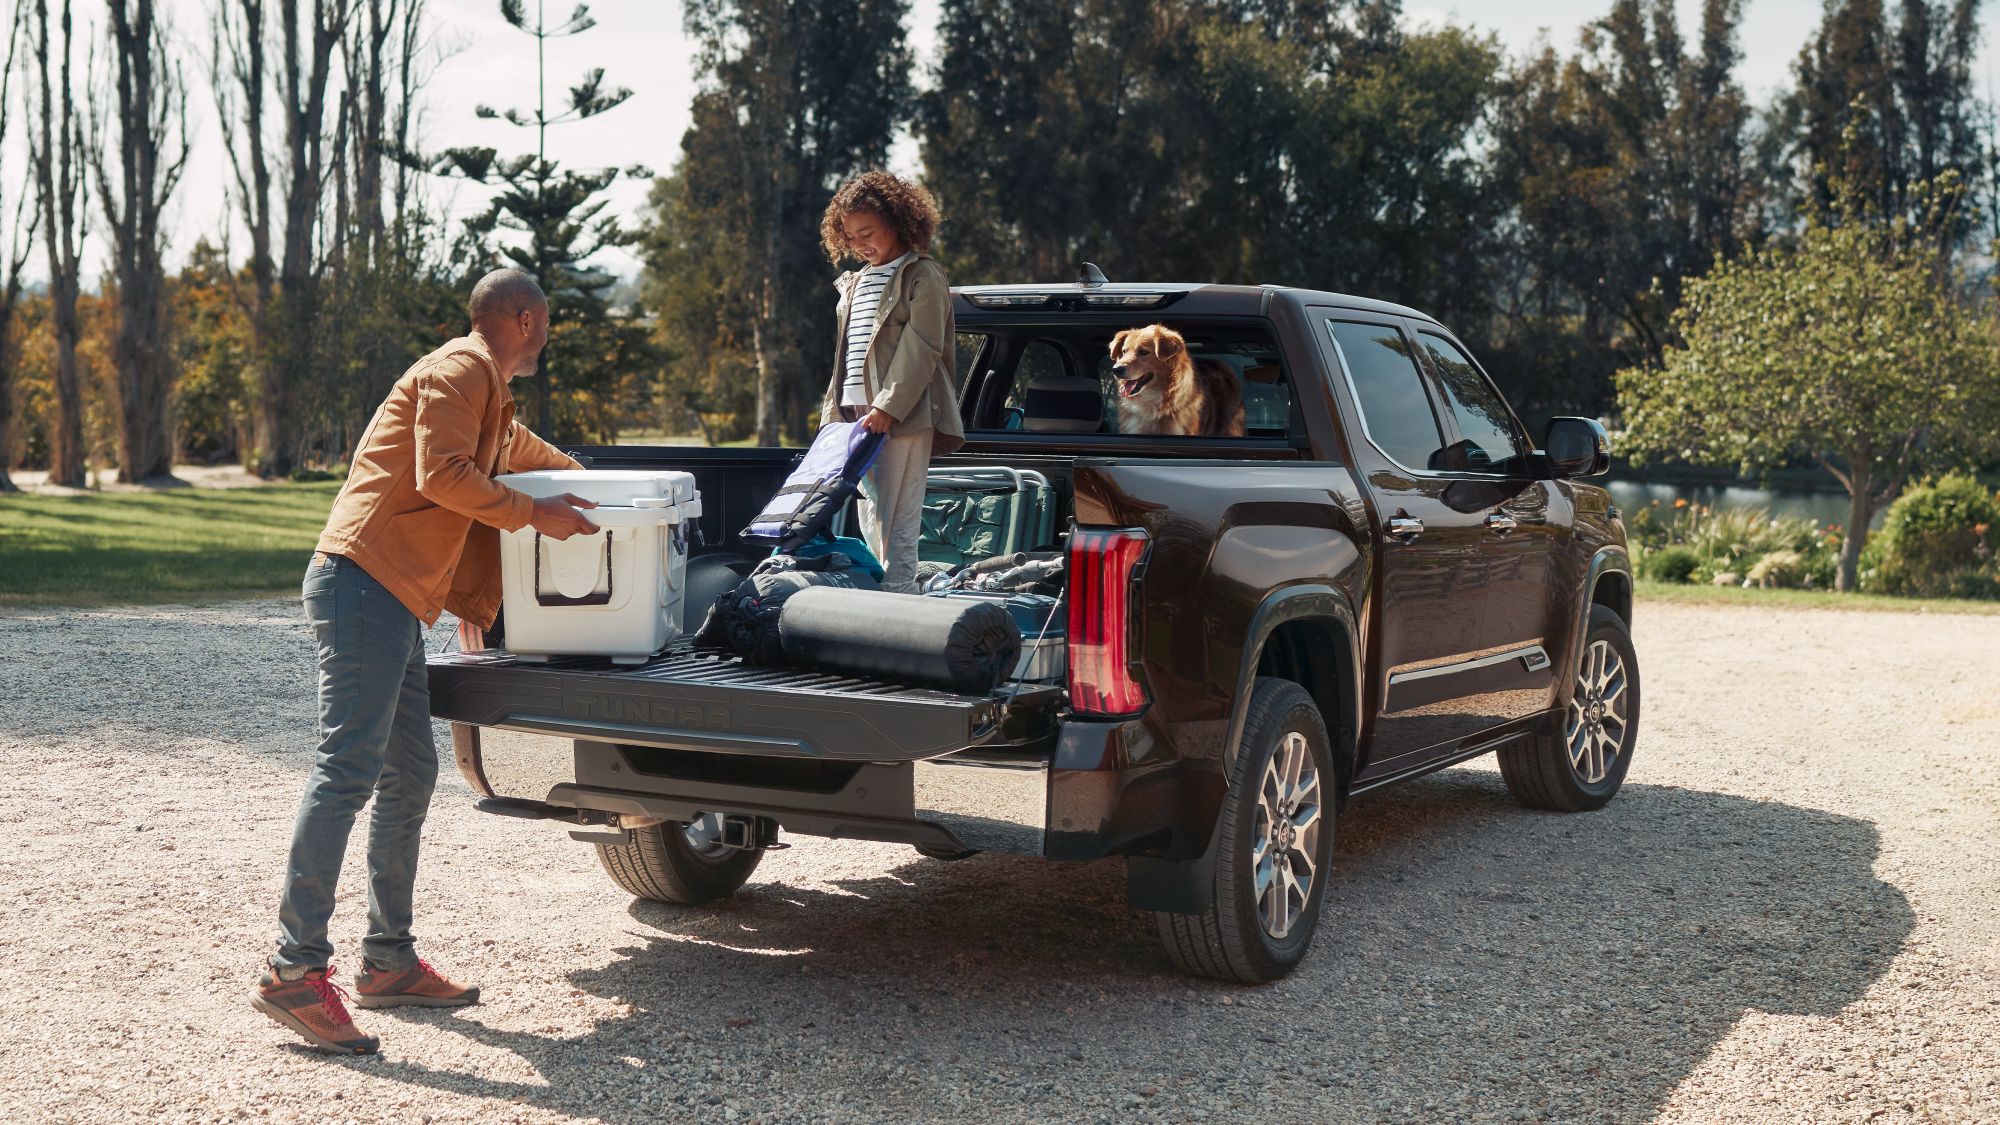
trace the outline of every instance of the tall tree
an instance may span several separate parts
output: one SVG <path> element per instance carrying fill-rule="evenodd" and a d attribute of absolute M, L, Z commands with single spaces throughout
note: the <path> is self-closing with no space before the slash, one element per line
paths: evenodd
<path fill-rule="evenodd" d="M 1497 104 L 1492 158 L 1496 193 L 1510 202 L 1500 250 L 1496 365 L 1515 375 L 1533 413 L 1601 412 L 1610 406 L 1612 369 L 1656 358 L 1673 333 L 1670 317 L 1684 281 L 1761 235 L 1761 184 L 1752 147 L 1751 112 L 1732 75 L 1740 58 L 1736 42 L 1742 0 L 1704 0 L 1699 33 L 1691 46 L 1680 32 L 1672 0 L 1615 0 L 1608 15 L 1583 29 L 1579 50 L 1567 59 L 1548 47 L 1519 66 Z"/>
<path fill-rule="evenodd" d="M 1882 0 L 1828 0 L 1822 21 L 1794 64 L 1796 87 L 1784 103 L 1784 122 L 1809 200 L 1821 216 L 1832 213 L 1841 184 L 1864 193 L 1872 210 L 1887 217 L 1942 222 L 1957 241 L 1969 233 L 1967 209 L 1956 207 L 1937 212 L 1926 192 L 1950 171 L 1965 190 L 1976 189 L 1985 164 L 1980 133 L 1983 112 L 1971 75 L 1979 44 L 1979 0 L 1905 0 L 1892 12 Z"/>
<path fill-rule="evenodd" d="M 35 0 L 32 46 L 37 71 L 28 102 L 33 121 L 28 136 L 48 272 L 55 351 L 54 384 L 57 412 L 49 430 L 50 484 L 82 488 L 86 483 L 83 425 L 84 409 L 78 353 L 82 330 L 78 309 L 81 252 L 87 231 L 87 190 L 84 115 L 78 111 L 71 75 L 74 36 L 70 0 L 63 0 L 58 39 L 51 38 L 48 0 Z"/>
<path fill-rule="evenodd" d="M 633 93 L 625 87 L 607 87 L 604 68 L 590 69 L 553 109 L 547 94 L 546 48 L 550 41 L 577 36 L 597 26 L 586 5 L 578 3 L 569 16 L 553 25 L 545 18 L 543 0 L 536 0 L 534 20 L 529 21 L 524 0 L 499 0 L 504 22 L 536 41 L 537 95 L 532 109 L 477 107 L 477 116 L 535 130 L 535 152 L 502 160 L 491 147 L 449 149 L 431 165 L 434 171 L 463 177 L 496 189 L 488 211 L 470 224 L 476 237 L 502 228 L 525 236 L 525 243 L 500 247 L 503 258 L 537 278 L 550 300 L 551 339 L 535 375 L 537 429 L 545 435 L 577 435 L 587 429 L 603 431 L 603 415 L 587 423 L 582 414 L 593 391 L 607 393 L 620 374 L 605 360 L 605 353 L 636 343 L 643 337 L 636 327 L 612 315 L 608 295 L 616 280 L 607 270 L 586 264 L 600 250 L 629 244 L 633 237 L 605 212 L 610 200 L 602 194 L 622 174 L 650 176 L 644 167 L 569 170 L 547 156 L 547 130 L 598 116 L 623 104 Z M 551 368 L 560 371 L 569 409 L 559 421 Z"/>
<path fill-rule="evenodd" d="M 274 38 L 267 17 L 267 0 L 220 0 L 214 24 L 214 85 L 234 181 L 234 202 L 251 237 L 250 281 L 243 298 L 253 328 L 257 368 L 256 468 L 265 478 L 288 475 L 295 466 L 299 437 L 294 404 L 316 356 L 317 300 L 325 262 L 318 251 L 328 151 L 329 91 L 336 53 L 352 16 L 354 0 L 306 0 L 311 12 L 301 17 L 301 0 L 279 0 Z M 281 129 L 280 162 L 273 162 L 267 135 L 267 112 L 274 110 Z M 271 68 L 271 50 L 276 49 L 276 73 Z"/>
<path fill-rule="evenodd" d="M 32 207 L 35 193 L 24 190 L 17 195 L 11 214 L 0 210 L 0 300 L 0 493 L 19 491 L 9 472 L 14 454 L 13 438 L 16 375 L 21 352 L 14 328 L 22 292 L 22 274 L 32 247 L 39 211 Z M 8 21 L 7 51 L 0 67 L 0 162 L 7 156 L 6 141 L 13 103 L 11 87 L 26 9 L 23 4 Z"/>
<path fill-rule="evenodd" d="M 111 93 L 112 132 L 93 127 L 93 159 L 99 202 L 110 229 L 119 318 L 114 360 L 118 413 L 119 481 L 133 483 L 170 474 L 173 451 L 169 428 L 169 395 L 174 373 L 160 218 L 189 158 L 185 80 L 180 67 L 169 58 L 166 29 L 158 20 L 153 0 L 108 0 L 115 81 Z M 93 126 L 103 124 L 94 106 Z"/>
<path fill-rule="evenodd" d="M 831 362 L 833 295 L 826 285 L 834 275 L 819 248 L 818 225 L 825 203 L 842 178 L 881 164 L 910 103 L 909 55 L 905 40 L 906 0 L 695 0 L 686 6 L 686 30 L 697 45 L 698 87 L 679 172 L 680 212 L 688 222 L 712 224 L 729 256 L 728 290 L 747 314 L 746 336 L 756 367 L 756 437 L 761 444 L 778 444 L 785 433 L 800 434 Z"/>
<path fill-rule="evenodd" d="M 1982 462 L 2000 453 L 2000 364 L 1990 312 L 1968 308 L 1953 277 L 1936 265 L 1949 249 L 1937 224 L 1922 224 L 1918 237 L 1870 212 L 1876 181 L 1840 185 L 1832 222 L 1812 217 L 1795 243 L 1751 251 L 1690 282 L 1675 321 L 1684 344 L 1667 349 L 1661 366 L 1628 368 L 1617 375 L 1626 453 L 1735 466 L 1746 475 L 1803 459 L 1837 479 L 1851 500 L 1835 588 L 1852 591 L 1872 519 L 1917 474 Z M 1932 195 L 1936 207 L 1953 196 L 1948 186 Z M 1849 131 L 1859 144 L 1869 139 L 1857 125 Z"/>

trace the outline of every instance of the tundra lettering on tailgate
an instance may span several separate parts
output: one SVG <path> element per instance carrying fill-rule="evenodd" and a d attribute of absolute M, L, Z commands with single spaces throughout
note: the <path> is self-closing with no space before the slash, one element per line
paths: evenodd
<path fill-rule="evenodd" d="M 647 723 L 686 729 L 722 730 L 728 727 L 730 720 L 728 708 L 722 705 L 636 697 L 619 693 L 584 689 L 571 689 L 569 711 L 574 717 L 597 720 Z"/>

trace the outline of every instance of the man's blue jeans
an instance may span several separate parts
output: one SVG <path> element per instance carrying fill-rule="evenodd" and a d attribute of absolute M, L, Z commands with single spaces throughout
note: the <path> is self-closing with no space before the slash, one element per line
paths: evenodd
<path fill-rule="evenodd" d="M 433 743 L 422 623 L 375 579 L 346 557 L 330 556 L 309 566 L 302 590 L 305 611 L 315 633 L 318 652 L 319 745 L 296 821 L 280 914 L 281 940 L 273 963 L 282 966 L 324 967 L 333 953 L 327 930 L 350 829 L 372 793 L 375 801 L 367 851 L 370 929 L 363 943 L 364 956 L 379 967 L 398 969 L 414 964 L 412 899 L 421 830 L 436 782 L 438 763 Z"/>

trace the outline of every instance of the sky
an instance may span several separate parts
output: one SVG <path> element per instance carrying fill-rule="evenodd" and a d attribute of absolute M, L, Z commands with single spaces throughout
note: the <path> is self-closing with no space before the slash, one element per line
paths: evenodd
<path fill-rule="evenodd" d="M 689 116 L 694 80 L 679 5 L 658 0 L 591 0 L 598 27 L 575 38 L 552 42 L 548 52 L 549 86 L 562 90 L 590 67 L 603 66 L 611 84 L 629 86 L 635 94 L 626 104 L 600 117 L 550 131 L 550 156 L 574 166 L 644 165 L 662 173 L 673 166 Z M 437 46 L 446 54 L 423 91 L 422 137 L 433 144 L 492 145 L 503 153 L 527 151 L 533 132 L 473 116 L 476 104 L 531 105 L 535 76 L 533 41 L 500 21 L 497 0 L 430 0 Z M 1405 2 L 1405 20 L 1416 27 L 1452 21 L 1494 33 L 1509 54 L 1525 54 L 1544 37 L 1562 50 L 1573 48 L 1579 28 L 1608 10 L 1611 0 L 1461 0 L 1451 3 Z M 230 176 L 205 72 L 193 73 L 194 155 L 166 225 L 170 233 L 168 263 L 176 265 L 198 238 L 215 232 Z M 1790 65 L 1819 20 L 1821 0 L 1748 0 L 1740 33 L 1740 82 L 1759 104 L 1788 84 Z M 206 68 L 209 0 L 160 0 L 193 67 Z M 939 0 L 913 0 L 910 27 L 922 86 L 935 52 Z M 1985 5 L 1980 83 L 1991 91 L 2000 62 L 2000 0 Z M 25 182 L 24 162 L 15 126 L 0 157 L 0 202 L 7 210 Z M 485 198 L 478 187 L 433 182 L 439 199 L 455 217 L 480 211 Z M 622 180 L 614 189 L 610 211 L 635 224 L 643 211 L 647 184 Z M 917 147 L 906 138 L 892 153 L 891 167 L 900 172 L 917 171 Z M 75 0 L 78 25 L 102 26 L 102 0 Z M 1685 34 L 1693 34 L 1701 0 L 1678 0 Z M 621 275 L 634 271 L 637 262 L 615 250 L 601 261 Z M 106 256 L 101 241 L 87 255 L 86 273 L 94 273 Z M 572 0 L 551 0 L 550 12 L 567 11 Z"/>

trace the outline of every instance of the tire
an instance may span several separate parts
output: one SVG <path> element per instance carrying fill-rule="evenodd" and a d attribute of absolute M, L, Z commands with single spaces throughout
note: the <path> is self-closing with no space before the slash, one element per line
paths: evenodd
<path fill-rule="evenodd" d="M 1221 812 L 1210 906 L 1200 914 L 1154 913 L 1169 956 L 1179 968 L 1191 974 L 1246 983 L 1264 983 L 1283 978 L 1303 959 L 1317 930 L 1326 883 L 1330 877 L 1338 793 L 1325 723 L 1311 696 L 1295 682 L 1265 677 L 1254 682 L 1238 756 Z M 1302 897 L 1286 892 L 1281 903 L 1257 893 L 1257 871 L 1267 862 L 1271 877 L 1307 875 Z M 1287 762 L 1297 762 L 1296 784 L 1283 777 Z M 1298 812 L 1313 809 L 1308 826 L 1297 825 Z"/>
<path fill-rule="evenodd" d="M 1611 608 L 1593 605 L 1568 705 L 1563 712 L 1559 732 L 1540 734 L 1501 749 L 1497 755 L 1503 779 L 1511 795 L 1525 807 L 1554 811 L 1575 812 L 1599 809 L 1618 792 L 1629 768 L 1640 720 L 1640 675 L 1626 624 Z"/>
<path fill-rule="evenodd" d="M 978 849 L 968 849 L 956 851 L 952 851 L 920 845 L 914 845 L 916 851 L 928 858 L 941 861 L 951 862 L 965 860 L 981 854 Z"/>
<path fill-rule="evenodd" d="M 695 906 L 730 897 L 746 882 L 762 858 L 762 850 L 728 848 L 701 840 L 719 829 L 719 819 L 711 816 L 698 819 L 693 825 L 672 822 L 627 832 L 628 844 L 597 844 L 599 861 L 615 883 L 635 897 L 670 905 Z"/>

